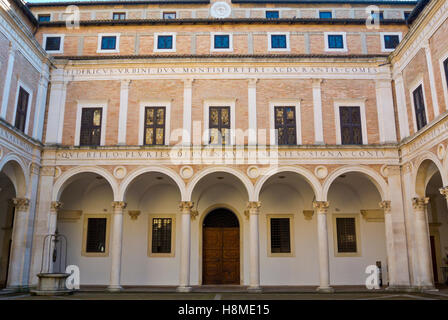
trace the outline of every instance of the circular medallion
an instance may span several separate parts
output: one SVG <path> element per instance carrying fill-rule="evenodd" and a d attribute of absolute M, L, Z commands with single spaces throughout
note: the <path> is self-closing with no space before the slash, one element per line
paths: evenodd
<path fill-rule="evenodd" d="M 122 166 L 117 166 L 114 170 L 113 172 L 114 176 L 118 179 L 120 179 L 124 178 L 127 172 L 126 168 Z"/>
<path fill-rule="evenodd" d="M 191 178 L 194 172 L 193 168 L 189 166 L 185 166 L 180 169 L 180 174 L 182 178 L 187 179 Z"/>
<path fill-rule="evenodd" d="M 231 8 L 229 4 L 225 2 L 215 2 L 211 7 L 210 11 L 210 15 L 214 18 L 223 19 L 223 18 L 227 18 L 230 16 L 231 12 Z"/>
<path fill-rule="evenodd" d="M 328 174 L 328 169 L 324 166 L 317 166 L 315 169 L 315 175 L 320 179 L 324 179 Z"/>
<path fill-rule="evenodd" d="M 258 167 L 254 166 L 250 166 L 247 170 L 247 173 L 250 178 L 254 179 L 258 177 L 259 175 L 259 171 Z"/>

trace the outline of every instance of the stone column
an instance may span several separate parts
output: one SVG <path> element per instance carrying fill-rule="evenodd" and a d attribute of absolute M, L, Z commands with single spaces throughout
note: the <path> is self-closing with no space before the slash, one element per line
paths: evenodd
<path fill-rule="evenodd" d="M 328 237 L 327 228 L 327 213 L 329 205 L 329 201 L 314 201 L 313 206 L 317 212 L 317 224 L 318 244 L 319 266 L 320 285 L 317 289 L 318 292 L 330 293 L 334 291 L 334 289 L 330 287 L 329 257 Z"/>
<path fill-rule="evenodd" d="M 12 79 L 12 75 L 14 64 L 16 48 L 14 44 L 10 41 L 8 56 L 8 62 L 5 77 L 5 81 L 3 90 L 2 101 L 0 112 L 0 118 L 5 119 L 6 119 L 7 109 L 9 100 L 10 92 L 10 88 Z"/>
<path fill-rule="evenodd" d="M 192 289 L 190 285 L 190 267 L 191 227 L 192 210 L 193 206 L 193 202 L 187 201 L 182 201 L 179 206 L 181 213 L 181 241 L 180 264 L 180 277 L 179 286 L 177 289 L 178 292 L 190 292 Z"/>
<path fill-rule="evenodd" d="M 49 98 L 48 111 L 48 116 L 46 134 L 46 143 L 53 144 L 58 144 L 62 143 L 62 136 L 66 99 L 66 95 L 68 82 L 63 80 L 63 72 L 62 68 L 57 70 L 53 70 L 51 80 L 51 86 Z"/>
<path fill-rule="evenodd" d="M 394 251 L 393 225 L 391 209 L 391 201 L 386 200 L 379 203 L 380 208 L 383 210 L 384 214 L 386 244 L 387 262 L 388 278 L 390 287 L 394 287 L 396 276 L 396 269 Z"/>
<path fill-rule="evenodd" d="M 47 96 L 48 80 L 48 66 L 45 65 L 46 68 L 43 70 L 39 80 L 38 93 L 36 99 L 36 108 L 34 120 L 33 138 L 38 140 L 42 140 L 42 136 L 44 123 L 44 118 L 46 103 Z"/>
<path fill-rule="evenodd" d="M 128 108 L 128 100 L 129 92 L 130 80 L 121 80 L 120 97 L 120 101 L 118 125 L 118 145 L 126 145 L 127 120 Z M 143 121 L 140 118 L 139 121 Z"/>
<path fill-rule="evenodd" d="M 314 126 L 315 144 L 324 144 L 323 130 L 322 109 L 321 89 L 321 85 L 322 79 L 314 79 L 312 83 L 313 93 L 313 104 L 314 122 Z"/>
<path fill-rule="evenodd" d="M 380 143 L 396 143 L 397 141 L 395 123 L 394 118 L 395 120 L 391 82 L 388 80 L 376 80 L 376 92 L 377 108 L 379 129 Z"/>
<path fill-rule="evenodd" d="M 257 97 L 256 86 L 258 79 L 248 79 L 248 117 L 249 121 L 248 126 L 249 130 L 248 137 L 248 145 L 257 145 Z"/>
<path fill-rule="evenodd" d="M 261 206 L 261 202 L 252 201 L 247 203 L 247 211 L 249 216 L 250 234 L 250 281 L 248 291 L 259 292 L 261 291 L 260 282 L 260 277 L 259 254 L 259 209 Z"/>
<path fill-rule="evenodd" d="M 56 234 L 57 228 L 57 215 L 63 204 L 62 202 L 56 201 L 52 201 L 50 205 L 49 227 L 49 234 L 52 235 Z M 53 243 L 48 243 L 48 250 L 49 250 L 46 255 L 45 259 L 52 256 L 48 253 L 53 251 L 54 247 Z M 49 261 L 44 261 L 45 265 L 47 265 L 48 269 L 43 268 L 45 269 L 43 270 L 49 270 L 49 272 L 53 272 L 53 264 Z"/>
<path fill-rule="evenodd" d="M 27 229 L 27 220 L 30 201 L 26 198 L 13 198 L 12 202 L 15 208 L 13 229 L 11 251 L 11 257 L 9 265 L 8 288 L 19 288 L 23 286 L 22 279 L 22 274 L 23 268 Z"/>
<path fill-rule="evenodd" d="M 409 130 L 409 125 L 406 106 L 406 100 L 404 84 L 401 72 L 394 81 L 395 89 L 396 100 L 398 112 L 397 111 L 400 131 L 400 140 L 404 139 L 410 135 Z"/>
<path fill-rule="evenodd" d="M 432 270 L 431 252 L 430 250 L 429 233 L 426 215 L 426 208 L 429 201 L 429 197 L 424 197 L 422 198 L 413 198 L 412 201 L 414 212 L 415 241 L 418 266 L 418 274 L 416 278 L 416 284 L 421 289 L 434 289 Z"/>
<path fill-rule="evenodd" d="M 433 66 L 432 62 L 432 58 L 431 51 L 429 45 L 429 41 L 427 41 L 422 45 L 425 50 L 426 59 L 429 78 L 432 101 L 434 114 L 434 117 L 437 117 L 440 113 L 437 97 L 437 92 L 435 79 Z"/>
<path fill-rule="evenodd" d="M 121 264 L 122 246 L 123 211 L 126 207 L 126 203 L 121 201 L 112 201 L 113 213 L 113 221 L 112 226 L 113 226 L 111 246 L 111 259 L 112 261 L 110 279 L 110 283 L 108 287 L 108 290 L 113 292 L 122 290 L 120 283 Z"/>
<path fill-rule="evenodd" d="M 183 115 L 183 129 L 182 144 L 185 146 L 190 146 L 192 139 L 191 133 L 192 135 L 192 117 L 191 119 L 192 111 L 192 91 L 193 79 L 186 79 L 184 80 Z"/>

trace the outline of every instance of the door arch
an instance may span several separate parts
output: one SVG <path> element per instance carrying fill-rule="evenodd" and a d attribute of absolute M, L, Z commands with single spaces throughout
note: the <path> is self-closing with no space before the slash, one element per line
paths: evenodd
<path fill-rule="evenodd" d="M 240 238 L 239 221 L 235 214 L 230 210 L 223 208 L 219 208 L 208 213 L 203 222 L 203 253 L 202 280 L 203 284 L 212 284 L 216 285 L 225 284 L 240 284 Z"/>

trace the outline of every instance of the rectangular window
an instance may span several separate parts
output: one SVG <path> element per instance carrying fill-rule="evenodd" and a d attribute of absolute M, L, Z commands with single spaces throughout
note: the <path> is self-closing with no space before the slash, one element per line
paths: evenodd
<path fill-rule="evenodd" d="M 286 35 L 282 34 L 283 35 L 271 35 L 271 48 L 274 49 L 286 49 L 287 47 L 287 39 Z"/>
<path fill-rule="evenodd" d="M 80 145 L 93 146 L 99 146 L 101 143 L 101 135 L 102 113 L 102 108 L 83 108 L 81 118 L 80 141 Z"/>
<path fill-rule="evenodd" d="M 336 217 L 336 225 L 337 247 L 337 253 L 358 253 L 357 245 L 356 222 L 355 217 Z"/>
<path fill-rule="evenodd" d="M 295 107 L 274 107 L 275 117 L 275 127 L 277 134 L 277 141 L 278 145 L 297 145 L 297 139 L 296 116 Z"/>
<path fill-rule="evenodd" d="M 423 89 L 422 85 L 419 85 L 413 92 L 414 107 L 416 119 L 417 126 L 417 130 L 419 130 L 426 126 L 427 122 L 426 115 L 425 106 L 424 102 Z"/>
<path fill-rule="evenodd" d="M 50 22 L 51 19 L 51 15 L 49 14 L 39 14 L 38 17 L 38 22 Z"/>
<path fill-rule="evenodd" d="M 230 144 L 230 107 L 210 107 L 209 112 L 209 128 L 210 132 L 209 143 L 215 145 L 221 145 Z"/>
<path fill-rule="evenodd" d="M 164 107 L 146 107 L 145 110 L 144 136 L 144 145 L 165 145 L 165 130 L 166 108 Z"/>
<path fill-rule="evenodd" d="M 279 11 L 274 11 L 270 10 L 272 11 L 266 11 L 266 18 L 269 19 L 278 19 L 279 17 Z"/>
<path fill-rule="evenodd" d="M 361 145 L 363 140 L 362 139 L 362 133 L 361 116 L 360 107 L 339 107 L 340 116 L 341 138 L 341 144 L 350 144 Z"/>
<path fill-rule="evenodd" d="M 270 221 L 271 250 L 271 253 L 291 253 L 291 245 L 290 222 L 290 218 L 271 218 Z"/>
<path fill-rule="evenodd" d="M 169 35 L 159 35 L 157 38 L 157 49 L 161 50 L 172 49 L 173 49 L 173 36 Z"/>
<path fill-rule="evenodd" d="M 407 20 L 409 16 L 411 13 L 411 11 L 404 11 L 403 13 L 405 21 L 406 20 Z"/>
<path fill-rule="evenodd" d="M 106 253 L 106 245 L 107 223 L 107 218 L 87 218 L 87 232 L 85 248 L 86 253 Z"/>
<path fill-rule="evenodd" d="M 320 11 L 319 14 L 319 18 L 322 19 L 331 19 L 332 17 L 332 12 L 330 11 Z"/>
<path fill-rule="evenodd" d="M 114 12 L 113 15 L 113 20 L 125 20 L 126 18 L 126 13 L 120 12 Z"/>
<path fill-rule="evenodd" d="M 373 20 L 377 20 L 379 19 L 380 21 L 384 20 L 384 12 L 382 11 L 377 12 L 373 11 L 371 11 L 371 18 L 372 16 Z"/>
<path fill-rule="evenodd" d="M 384 35 L 384 49 L 388 50 L 392 50 L 396 48 L 398 45 L 400 41 L 400 36 L 398 35 Z"/>
<path fill-rule="evenodd" d="M 163 12 L 163 19 L 176 19 L 176 12 Z"/>
<path fill-rule="evenodd" d="M 29 94 L 26 90 L 21 87 L 20 86 L 18 97 L 15 120 L 15 127 L 19 130 L 23 132 L 25 132 L 26 121 L 27 115 L 29 98 Z"/>
<path fill-rule="evenodd" d="M 214 48 L 217 49 L 229 49 L 230 47 L 230 36 L 228 35 L 214 35 Z"/>
<path fill-rule="evenodd" d="M 103 36 L 101 39 L 101 50 L 115 50 L 116 48 L 116 43 L 117 37 L 115 36 Z"/>
<path fill-rule="evenodd" d="M 156 254 L 160 254 L 160 253 L 164 254 L 171 253 L 173 224 L 171 218 L 152 218 L 152 230 L 151 253 Z"/>
<path fill-rule="evenodd" d="M 47 36 L 45 42 L 45 50 L 48 51 L 59 51 L 61 47 L 61 37 L 57 36 Z"/>
<path fill-rule="evenodd" d="M 328 35 L 328 48 L 331 49 L 344 49 L 344 42 L 343 35 L 335 34 L 337 35 Z"/>
<path fill-rule="evenodd" d="M 448 90 L 448 57 L 443 63 L 444 68 L 445 76 L 447 87 Z"/>

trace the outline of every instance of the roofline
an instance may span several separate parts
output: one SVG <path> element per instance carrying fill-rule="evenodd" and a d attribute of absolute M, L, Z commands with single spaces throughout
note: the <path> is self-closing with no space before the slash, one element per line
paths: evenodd
<path fill-rule="evenodd" d="M 34 15 L 30 10 L 26 4 L 21 0 L 12 0 L 22 11 L 27 17 L 33 25 L 37 27 L 38 26 L 38 22 Z"/>
<path fill-rule="evenodd" d="M 374 4 L 395 5 L 414 5 L 419 1 L 415 0 L 383 0 L 385 1 L 377 0 L 351 0 L 353 1 L 347 0 L 230 0 L 234 3 L 245 4 L 255 3 L 259 4 L 263 3 L 268 4 L 266 3 L 273 4 Z"/>
<path fill-rule="evenodd" d="M 209 4 L 211 0 L 167 0 L 141 1 L 137 0 L 123 1 L 116 1 L 112 0 L 110 1 L 75 1 L 55 2 L 51 2 L 33 3 L 27 2 L 27 6 L 30 8 L 33 7 L 56 7 L 73 5 L 82 6 L 87 6 L 110 5 L 142 5 L 155 4 L 159 5 L 168 4 L 166 5 L 173 4 Z"/>
<path fill-rule="evenodd" d="M 203 18 L 205 19 L 193 19 L 189 18 L 187 19 L 148 19 L 110 20 L 88 20 L 80 21 L 80 25 L 86 26 L 97 25 L 170 25 L 187 24 L 191 25 L 202 24 L 281 24 L 318 24 L 341 25 L 362 25 L 366 23 L 364 19 L 327 19 L 307 18 L 283 19 L 247 18 L 237 18 L 215 19 Z M 381 23 L 385 25 L 405 25 L 406 21 L 403 19 L 384 19 Z M 63 26 L 67 25 L 65 21 L 51 21 L 49 22 L 40 22 L 39 27 Z"/>
<path fill-rule="evenodd" d="M 368 59 L 387 59 L 388 54 L 220 54 L 198 55 L 158 54 L 153 55 L 119 55 L 97 56 L 52 56 L 56 60 L 86 61 L 91 60 L 124 60 L 129 59 L 133 60 L 144 59 L 176 59 L 174 60 L 183 59 L 260 59 L 269 58 L 272 63 L 272 59 L 288 59 L 291 63 L 291 59 L 345 59 L 349 58 Z"/>
<path fill-rule="evenodd" d="M 432 0 L 419 0 L 415 7 L 412 11 L 408 17 L 406 21 L 408 25 L 412 24 L 417 18 L 423 10 L 430 2 Z"/>

